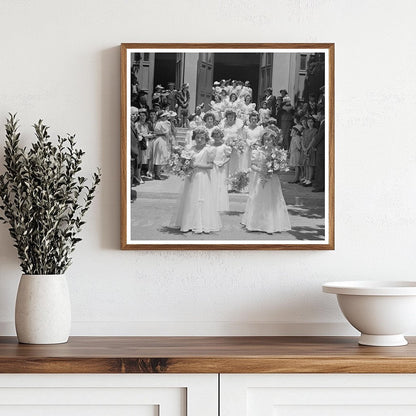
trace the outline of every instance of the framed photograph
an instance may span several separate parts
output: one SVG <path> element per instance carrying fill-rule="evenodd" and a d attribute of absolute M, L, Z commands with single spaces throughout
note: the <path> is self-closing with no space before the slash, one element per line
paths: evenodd
<path fill-rule="evenodd" d="M 121 248 L 133 250 L 212 250 L 334 250 L 334 44 L 153 44 L 121 44 Z"/>

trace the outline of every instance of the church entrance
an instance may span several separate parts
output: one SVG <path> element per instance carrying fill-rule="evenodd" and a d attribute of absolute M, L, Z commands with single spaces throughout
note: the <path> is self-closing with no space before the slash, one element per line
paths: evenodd
<path fill-rule="evenodd" d="M 176 53 L 156 53 L 155 58 L 154 75 L 153 88 L 158 85 L 162 85 L 164 89 L 168 89 L 168 82 L 175 82 L 176 78 Z M 153 93 L 153 91 L 150 92 Z"/>
<path fill-rule="evenodd" d="M 260 53 L 240 53 L 229 52 L 225 53 L 214 53 L 214 67 L 213 77 L 214 81 L 220 81 L 223 79 L 227 79 L 236 80 L 244 82 L 248 80 L 251 84 L 251 88 L 253 89 L 253 96 L 252 101 L 258 104 L 260 63 Z"/>

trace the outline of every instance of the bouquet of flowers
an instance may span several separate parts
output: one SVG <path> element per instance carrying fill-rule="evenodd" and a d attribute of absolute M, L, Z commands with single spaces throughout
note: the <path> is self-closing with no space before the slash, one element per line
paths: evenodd
<path fill-rule="evenodd" d="M 259 141 L 255 141 L 255 142 L 250 144 L 249 146 L 252 151 L 254 150 L 258 150 L 261 146 L 261 143 Z"/>
<path fill-rule="evenodd" d="M 192 174 L 193 168 L 192 159 L 194 155 L 192 151 L 187 149 L 182 146 L 178 145 L 173 147 L 169 161 L 169 165 L 171 169 L 171 173 L 175 175 L 183 178 Z"/>
<path fill-rule="evenodd" d="M 241 171 L 237 172 L 231 176 L 227 179 L 227 183 L 231 186 L 231 190 L 233 191 L 240 192 L 245 188 L 248 186 L 249 180 L 249 174 L 250 170 L 246 170 L 248 171 Z"/>
<path fill-rule="evenodd" d="M 241 154 L 244 152 L 246 146 L 244 140 L 237 136 L 230 136 L 227 140 L 227 146 L 228 144 L 231 148 L 236 150 L 237 151 Z"/>
<path fill-rule="evenodd" d="M 289 171 L 288 163 L 287 162 L 288 154 L 286 150 L 279 148 L 274 147 L 271 152 L 267 152 L 266 154 L 264 170 L 262 170 L 261 175 L 261 180 L 263 184 L 271 178 L 274 173 L 279 172 L 285 172 Z"/>

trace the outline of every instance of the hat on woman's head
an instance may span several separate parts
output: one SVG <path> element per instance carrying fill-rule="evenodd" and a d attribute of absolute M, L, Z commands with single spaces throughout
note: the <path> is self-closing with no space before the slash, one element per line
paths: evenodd
<path fill-rule="evenodd" d="M 163 89 L 163 85 L 162 87 L 159 83 L 155 88 L 156 89 Z"/>
<path fill-rule="evenodd" d="M 219 86 L 220 84 L 220 82 L 218 81 L 214 81 L 213 85 L 215 86 Z"/>
<path fill-rule="evenodd" d="M 272 124 L 268 124 L 266 128 L 270 130 L 271 130 L 277 134 L 275 135 L 279 135 L 280 134 L 280 130 L 279 129 L 276 125 Z"/>
<path fill-rule="evenodd" d="M 266 127 L 261 137 L 261 141 L 263 145 L 264 144 L 264 140 L 266 137 L 272 139 L 274 147 L 275 146 L 277 146 L 278 138 L 278 134 L 275 130 L 268 127 Z"/>
<path fill-rule="evenodd" d="M 168 117 L 170 116 L 170 112 L 166 111 L 163 111 L 160 115 L 159 117 L 164 117 L 164 116 Z"/>
<path fill-rule="evenodd" d="M 176 117 L 177 115 L 177 113 L 173 111 L 169 111 L 169 117 Z"/>
<path fill-rule="evenodd" d="M 273 129 L 268 126 L 264 129 L 264 131 L 262 135 L 263 136 L 267 135 L 270 136 L 277 137 L 277 132 Z"/>
<path fill-rule="evenodd" d="M 139 110 L 138 108 L 138 113 L 147 113 L 147 112 L 146 108 L 140 108 Z"/>
<path fill-rule="evenodd" d="M 131 106 L 131 114 L 135 114 L 139 112 L 137 111 L 139 111 L 137 107 Z"/>
<path fill-rule="evenodd" d="M 182 85 L 182 89 L 185 88 L 189 88 L 189 83 L 185 83 Z"/>

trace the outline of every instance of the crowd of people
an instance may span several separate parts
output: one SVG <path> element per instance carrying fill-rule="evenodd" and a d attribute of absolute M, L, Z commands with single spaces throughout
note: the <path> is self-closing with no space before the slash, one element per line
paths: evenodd
<path fill-rule="evenodd" d="M 247 206 L 241 221 L 248 231 L 280 232 L 291 229 L 278 174 L 265 176 L 266 165 L 277 148 L 287 150 L 289 166 L 295 171 L 292 183 L 309 187 L 314 184 L 313 192 L 324 192 L 325 141 L 324 136 L 324 91 L 322 87 L 319 98 L 311 94 L 306 101 L 297 99 L 295 104 L 285 89 L 278 96 L 274 96 L 271 88 L 267 88 L 258 110 L 253 100 L 253 91 L 249 81 L 223 80 L 214 82 L 212 89 L 212 99 L 208 108 L 203 104 L 197 105 L 193 113 L 189 113 L 190 92 L 188 84 L 184 84 L 176 91 L 174 83 L 169 83 L 167 90 L 158 84 L 152 96 L 152 109 L 147 106 L 147 91 L 132 91 L 131 112 L 131 184 L 133 188 L 149 180 L 161 180 L 169 174 L 169 163 L 173 147 L 178 146 L 176 130 L 179 126 L 188 129 L 184 145 L 192 155 L 192 174 L 186 176 L 183 189 L 179 197 L 177 210 L 170 225 L 184 232 L 191 231 L 198 233 L 218 231 L 221 227 L 219 212 L 229 211 L 229 179 L 240 172 L 247 172 L 249 177 Z M 136 191 L 132 190 L 132 199 Z"/>

